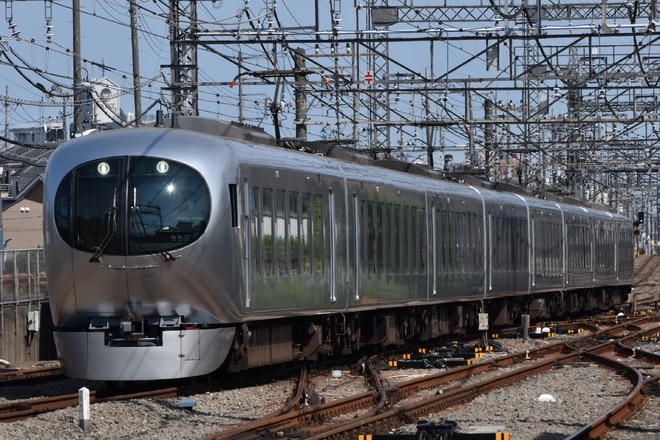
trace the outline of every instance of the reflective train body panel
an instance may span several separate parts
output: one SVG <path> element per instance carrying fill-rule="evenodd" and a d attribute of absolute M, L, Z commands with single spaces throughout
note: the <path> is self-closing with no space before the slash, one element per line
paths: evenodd
<path fill-rule="evenodd" d="M 625 299 L 633 279 L 633 236 L 627 218 L 586 207 L 452 183 L 428 177 L 261 144 L 245 133 L 240 140 L 217 136 L 216 122 L 195 118 L 179 118 L 180 128 L 146 128 L 115 130 L 73 140 L 56 149 L 47 166 L 44 223 L 49 294 L 59 358 L 68 376 L 98 380 L 150 380 L 205 375 L 226 364 L 230 370 L 349 352 L 371 344 L 393 344 L 468 331 L 477 325 L 479 312 L 487 312 L 492 325 L 518 320 L 522 312 L 552 317 L 580 310 L 604 309 Z"/>

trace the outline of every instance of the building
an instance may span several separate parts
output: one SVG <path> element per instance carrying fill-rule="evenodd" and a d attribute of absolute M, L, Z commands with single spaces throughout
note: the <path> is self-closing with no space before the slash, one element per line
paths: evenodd
<path fill-rule="evenodd" d="M 125 112 L 121 109 L 120 98 L 124 92 L 116 83 L 105 77 L 101 79 L 83 84 L 82 104 L 83 126 L 83 134 L 93 130 L 107 130 L 126 126 L 132 117 L 132 115 Z"/>
<path fill-rule="evenodd" d="M 43 145 L 58 144 L 66 140 L 66 132 L 63 122 L 47 122 L 42 124 L 33 124 L 12 128 L 11 133 L 14 140 L 20 143 L 27 144 L 39 144 Z"/>
<path fill-rule="evenodd" d="M 17 145 L 11 146 L 6 145 L 0 160 L 0 186 L 2 193 L 2 217 L 0 217 L 0 249 L 11 250 L 43 247 L 42 204 L 44 173 L 47 160 L 54 149 L 68 138 L 67 133 L 72 133 L 72 127 L 67 128 L 65 121 L 56 122 L 51 121 L 12 128 L 10 132 Z M 123 93 L 119 85 L 105 77 L 100 80 L 85 83 L 82 98 L 83 134 L 112 129 L 126 126 L 132 116 L 121 109 L 120 99 Z"/>
<path fill-rule="evenodd" d="M 5 250 L 29 249 L 34 248 L 43 248 L 44 244 L 43 233 L 43 220 L 42 211 L 44 175 L 39 174 L 15 195 L 10 197 L 8 193 L 2 192 L 2 227 L 0 237 Z"/>

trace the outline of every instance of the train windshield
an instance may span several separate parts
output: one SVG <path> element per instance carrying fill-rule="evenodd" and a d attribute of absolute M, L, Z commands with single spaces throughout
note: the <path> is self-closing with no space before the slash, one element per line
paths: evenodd
<path fill-rule="evenodd" d="M 205 230 L 210 214 L 210 196 L 208 188 L 200 174 L 186 165 L 170 160 L 147 157 L 117 157 L 91 162 L 74 169 L 61 183 L 55 198 L 55 220 L 60 236 L 75 248 L 93 253 L 92 261 L 98 261 L 102 255 L 139 255 L 159 253 L 166 255 L 168 251 L 182 247 L 196 240 Z"/>

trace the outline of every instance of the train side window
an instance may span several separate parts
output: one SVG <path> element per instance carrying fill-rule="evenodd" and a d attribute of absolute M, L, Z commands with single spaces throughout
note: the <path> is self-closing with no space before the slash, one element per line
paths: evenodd
<path fill-rule="evenodd" d="M 375 234 L 375 222 L 373 208 L 373 202 L 363 200 L 361 206 L 360 218 L 361 246 L 362 269 L 366 275 L 375 275 L 375 245 L 376 241 Z"/>
<path fill-rule="evenodd" d="M 251 191 L 251 208 L 253 215 L 251 216 L 252 226 L 252 255 L 254 263 L 254 270 L 256 275 L 263 276 L 263 260 L 264 256 L 263 245 L 263 219 L 260 189 L 257 187 L 253 187 Z"/>
<path fill-rule="evenodd" d="M 574 271 L 578 273 L 580 268 L 583 267 L 582 260 L 582 250 L 580 247 L 580 230 L 579 226 L 575 225 L 571 227 L 571 232 L 570 237 L 571 241 L 570 254 L 570 268 Z"/>
<path fill-rule="evenodd" d="M 419 259 L 418 266 L 420 274 L 426 274 L 427 248 L 426 220 L 425 210 L 424 208 L 420 208 L 418 212 L 418 246 L 418 250 L 417 254 Z"/>
<path fill-rule="evenodd" d="M 466 232 L 467 249 L 466 256 L 466 272 L 469 274 L 473 273 L 475 266 L 474 267 L 475 249 L 475 241 L 476 239 L 475 235 L 476 231 L 474 227 L 474 212 L 467 212 L 465 220 Z"/>
<path fill-rule="evenodd" d="M 72 236 L 71 213 L 72 190 L 71 181 L 71 174 L 67 174 L 63 179 L 57 191 L 54 204 L 54 216 L 56 227 L 60 235 L 65 241 L 67 244 L 71 245 L 73 240 Z"/>
<path fill-rule="evenodd" d="M 584 267 L 583 258 L 584 260 L 584 251 L 581 245 L 581 237 L 582 231 L 581 226 L 577 225 L 571 227 L 572 231 L 571 238 L 572 236 L 571 261 L 571 267 L 576 273 L 580 273 L 582 271 L 580 269 Z"/>
<path fill-rule="evenodd" d="M 473 266 L 475 271 L 479 271 L 483 264 L 483 256 L 484 248 L 483 239 L 484 241 L 483 232 L 483 218 L 479 215 L 475 213 L 473 217 L 473 226 L 472 230 L 475 237 L 474 261 Z"/>
<path fill-rule="evenodd" d="M 313 246 L 313 256 L 314 254 L 313 262 L 315 275 L 324 275 L 324 241 L 323 218 L 324 214 L 323 207 L 323 197 L 317 194 L 312 197 L 314 197 L 313 206 L 312 228 Z"/>
<path fill-rule="evenodd" d="M 275 236 L 276 257 L 277 271 L 279 276 L 286 276 L 288 273 L 287 263 L 289 259 L 287 256 L 288 254 L 288 224 L 286 212 L 286 192 L 283 190 L 276 190 L 276 217 L 274 226 Z"/>
<path fill-rule="evenodd" d="M 420 246 L 419 237 L 420 233 L 419 226 L 419 209 L 416 207 L 411 207 L 411 233 L 410 237 L 411 241 L 409 248 L 410 248 L 411 254 L 412 270 L 413 274 L 420 274 Z"/>
<path fill-rule="evenodd" d="M 568 264 L 567 266 L 571 272 L 577 267 L 577 261 L 575 255 L 577 247 L 576 244 L 576 232 L 574 226 L 568 225 L 567 247 L 569 259 L 568 257 Z"/>
<path fill-rule="evenodd" d="M 407 275 L 411 274 L 412 272 L 413 259 L 411 254 L 411 227 L 412 225 L 411 210 L 409 206 L 402 206 L 402 227 L 401 258 L 402 274 Z"/>
<path fill-rule="evenodd" d="M 229 184 L 229 195 L 231 214 L 231 227 L 235 228 L 239 226 L 238 217 L 237 194 L 237 184 Z"/>
<path fill-rule="evenodd" d="M 460 272 L 460 258 L 459 240 L 458 213 L 450 211 L 448 214 L 449 221 L 448 228 L 449 254 L 449 259 L 448 264 L 450 265 L 449 270 L 450 273 L 456 274 Z"/>
<path fill-rule="evenodd" d="M 391 215 L 392 207 L 389 203 L 387 204 L 383 204 L 382 208 L 383 228 L 383 266 L 385 274 L 390 274 L 393 272 L 392 265 L 392 245 L 393 247 L 392 238 L 392 219 Z"/>
<path fill-rule="evenodd" d="M 290 255 L 290 268 L 292 275 L 297 275 L 301 273 L 301 253 L 300 230 L 299 207 L 299 193 L 296 191 L 292 191 L 288 193 L 288 223 Z"/>
<path fill-rule="evenodd" d="M 572 241 L 573 230 L 571 226 L 567 226 L 567 233 L 566 242 L 568 259 L 567 262 L 567 268 L 569 268 L 573 266 L 573 262 L 571 257 L 573 253 L 573 239 Z"/>
<path fill-rule="evenodd" d="M 356 270 L 358 265 L 362 274 L 371 274 L 368 269 L 369 265 L 369 232 L 368 205 L 366 200 L 361 200 L 361 204 L 358 200 L 357 194 L 353 192 L 353 199 L 354 205 L 357 211 L 356 214 L 355 236 L 357 249 L 359 249 L 359 254 L 356 255 Z"/>
<path fill-rule="evenodd" d="M 513 224 L 510 222 L 502 218 L 500 221 L 501 226 L 503 235 L 503 246 L 502 246 L 504 253 L 503 265 L 500 270 L 508 272 L 513 269 L 513 257 L 512 246 L 514 245 L 512 236 Z"/>
<path fill-rule="evenodd" d="M 301 227 L 302 257 L 302 272 L 306 275 L 311 275 L 313 267 L 313 251 L 313 241 L 312 202 L 312 195 L 309 193 L 303 193 L 301 199 Z"/>
<path fill-rule="evenodd" d="M 262 226 L 263 258 L 263 272 L 265 276 L 271 276 L 274 274 L 273 261 L 274 250 L 273 223 L 273 209 L 272 190 L 267 188 L 262 188 Z"/>
<path fill-rule="evenodd" d="M 439 260 L 437 264 L 439 274 L 440 273 L 446 273 L 447 267 L 447 253 L 446 230 L 446 211 L 439 206 L 438 209 L 436 219 L 437 225 L 436 244 L 438 251 Z"/>
<path fill-rule="evenodd" d="M 526 232 L 525 224 L 525 220 L 519 219 L 514 222 L 515 231 L 514 229 L 514 238 L 515 242 L 513 243 L 514 261 L 514 270 L 518 272 L 518 271 L 522 271 L 525 269 L 526 253 L 525 247 L 526 239 L 525 230 Z"/>
<path fill-rule="evenodd" d="M 386 245 L 383 235 L 383 205 L 379 203 L 372 203 L 372 209 L 375 228 L 374 251 L 374 270 L 376 274 L 384 274 L 384 261 L 383 263 L 384 255 L 383 250 Z"/>
<path fill-rule="evenodd" d="M 584 251 L 584 261 L 585 273 L 589 273 L 593 270 L 592 263 L 592 258 L 593 250 L 591 244 L 593 240 L 593 227 L 590 225 L 583 225 L 582 229 L 583 231 L 583 235 L 582 239 Z"/>
<path fill-rule="evenodd" d="M 460 265 L 459 258 L 458 239 L 457 212 L 447 211 L 447 221 L 446 238 L 448 246 L 447 247 L 447 272 L 453 274 L 458 274 Z"/>
<path fill-rule="evenodd" d="M 493 246 L 492 267 L 492 271 L 495 273 L 500 272 L 502 264 L 503 257 L 502 256 L 502 245 L 504 238 L 502 235 L 500 218 L 495 216 L 493 218 L 493 225 L 492 238 Z"/>
<path fill-rule="evenodd" d="M 450 260 L 453 265 L 453 273 L 457 274 L 462 272 L 462 253 L 460 237 L 462 233 L 461 229 L 462 221 L 459 212 L 450 212 L 450 230 L 451 250 L 453 253 L 453 258 Z"/>
<path fill-rule="evenodd" d="M 380 227 L 378 215 L 377 206 L 375 202 L 371 201 L 368 204 L 369 238 L 370 268 L 369 266 L 370 274 L 375 275 L 378 273 L 379 257 L 379 227 Z"/>
<path fill-rule="evenodd" d="M 586 225 L 580 225 L 579 228 L 579 238 L 578 236 L 579 251 L 578 255 L 581 255 L 580 268 L 582 269 L 579 273 L 587 273 L 590 265 L 590 254 L 591 254 L 589 246 L 588 231 Z"/>
<path fill-rule="evenodd" d="M 461 231 L 460 237 L 460 241 L 462 249 L 462 272 L 466 274 L 471 273 L 471 258 L 472 242 L 473 238 L 471 233 L 470 224 L 470 212 L 461 212 L 461 222 L 459 223 Z"/>
<path fill-rule="evenodd" d="M 393 241 L 392 245 L 393 259 L 393 270 L 395 274 L 401 274 L 402 272 L 401 256 L 402 248 L 402 233 L 403 235 L 401 224 L 401 205 L 393 205 L 393 221 L 392 225 L 393 227 Z"/>

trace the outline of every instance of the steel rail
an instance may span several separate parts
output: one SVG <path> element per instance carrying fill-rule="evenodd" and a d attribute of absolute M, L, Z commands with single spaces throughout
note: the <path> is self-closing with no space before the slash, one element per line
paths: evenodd
<path fill-rule="evenodd" d="M 11 385 L 17 385 L 21 382 L 31 381 L 46 378 L 52 379 L 57 378 L 64 378 L 65 376 L 60 367 L 40 367 L 42 368 L 26 369 L 13 369 L 9 371 L 2 372 L 0 369 L 0 386 Z"/>
<path fill-rule="evenodd" d="M 529 358 L 529 352 L 518 353 L 408 381 L 388 389 L 389 403 L 390 407 L 386 410 L 378 411 L 370 410 L 350 422 L 338 424 L 333 428 L 330 418 L 361 408 L 373 408 L 379 401 L 379 392 L 375 390 L 320 405 L 315 408 L 308 408 L 272 419 L 262 419 L 207 437 L 207 439 L 253 439 L 268 435 L 285 436 L 286 430 L 291 430 L 292 435 L 303 435 L 309 439 L 342 438 L 353 438 L 357 434 L 372 426 L 384 429 L 409 422 L 434 410 L 454 406 L 468 401 L 481 394 L 503 386 L 508 386 L 527 377 L 541 373 L 562 364 L 573 363 L 590 349 L 598 351 L 615 344 L 618 339 L 635 334 L 649 333 L 657 330 L 644 330 L 639 326 L 645 323 L 654 322 L 654 318 L 649 316 L 630 320 L 579 339 L 580 343 L 573 343 L 573 347 L 565 342 L 561 342 L 540 348 L 531 354 L 537 361 L 534 365 L 526 367 L 485 380 L 470 386 L 463 386 L 445 390 L 434 397 L 407 405 L 393 406 L 394 402 L 422 389 L 436 387 L 440 384 L 472 377 L 497 367 L 521 362 Z M 303 434 L 301 426 L 315 422 L 316 426 L 309 426 Z M 608 338 L 606 342 L 599 343 L 601 338 Z M 551 359 L 543 360 L 543 358 L 551 355 Z M 318 425 L 322 420 L 323 426 Z"/>

